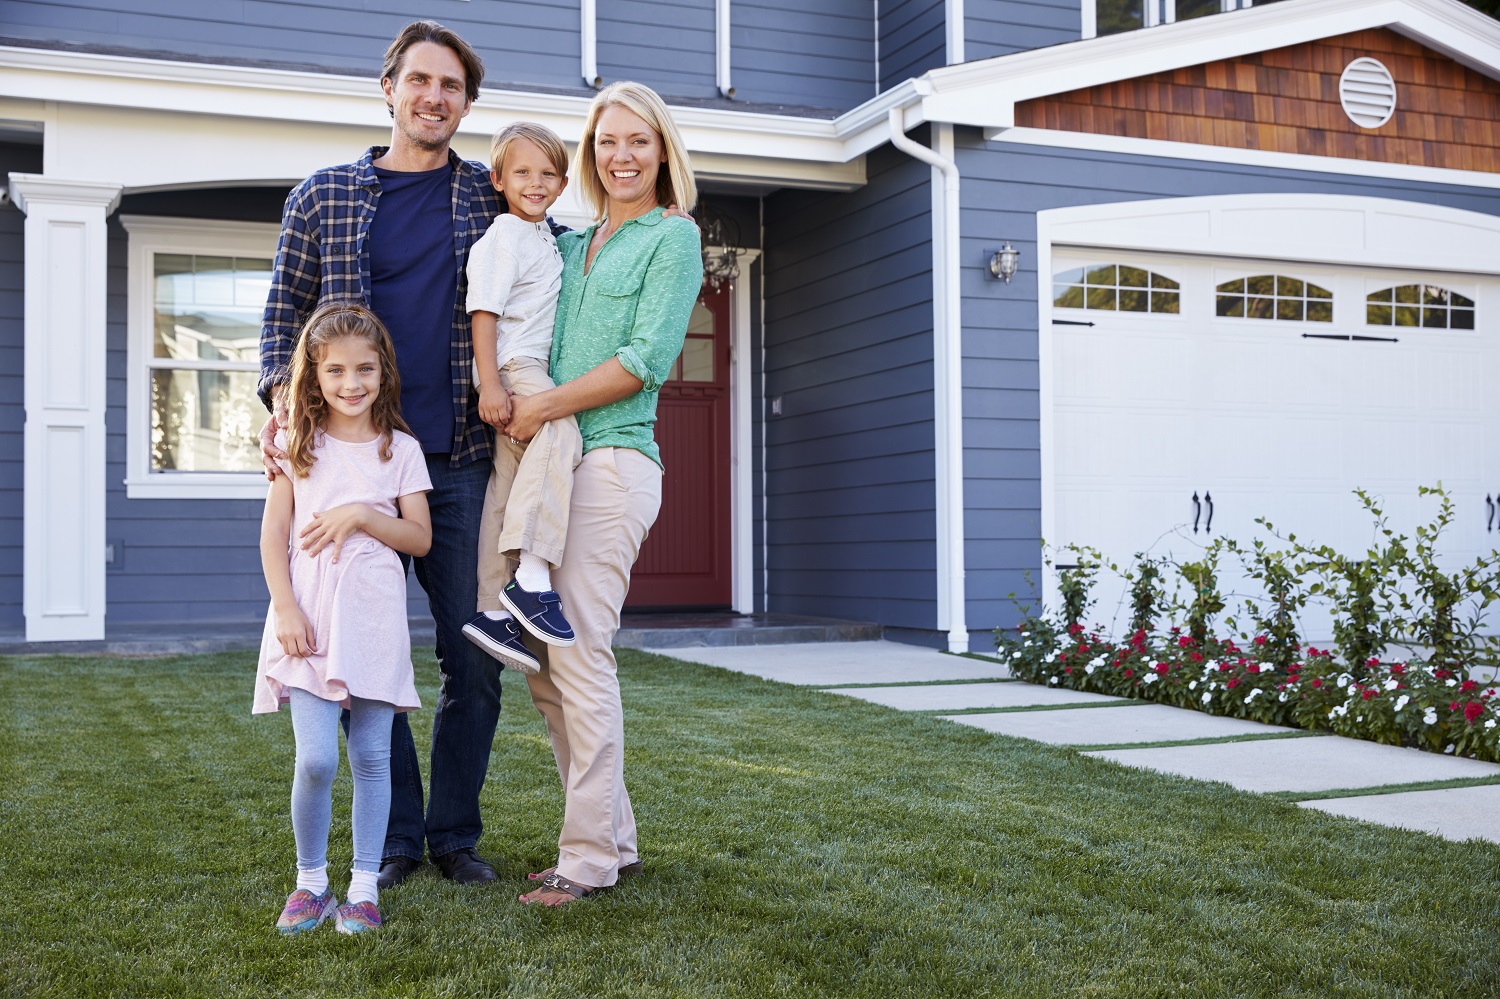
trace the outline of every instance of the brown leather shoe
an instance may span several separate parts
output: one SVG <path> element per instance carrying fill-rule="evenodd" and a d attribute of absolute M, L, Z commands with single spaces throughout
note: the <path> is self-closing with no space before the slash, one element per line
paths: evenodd
<path fill-rule="evenodd" d="M 495 881 L 499 877 L 493 867 L 479 856 L 475 848 L 466 847 L 432 858 L 444 877 L 461 884 L 474 884 Z"/>

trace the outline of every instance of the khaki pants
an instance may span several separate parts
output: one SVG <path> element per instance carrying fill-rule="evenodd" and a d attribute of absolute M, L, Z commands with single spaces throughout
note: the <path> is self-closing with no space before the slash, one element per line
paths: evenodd
<path fill-rule="evenodd" d="M 526 677 L 534 703 L 545 720 L 565 794 L 565 816 L 559 840 L 558 873 L 575 883 L 597 887 L 615 884 L 619 867 L 638 860 L 635 822 L 623 779 L 623 718 L 613 645 L 635 560 L 661 505 L 661 468 L 638 451 L 624 448 L 599 448 L 588 452 L 575 472 L 567 541 L 569 556 L 552 576 L 577 639 L 571 648 L 529 645 L 543 654 L 541 672 Z"/>
<path fill-rule="evenodd" d="M 557 566 L 562 563 L 568 526 L 568 514 L 574 469 L 582 456 L 582 442 L 575 417 L 544 423 L 529 444 L 514 444 L 502 433 L 496 433 L 493 464 L 487 488 L 480 527 L 477 611 L 501 610 L 497 594 L 512 578 L 516 550 L 526 550 Z M 510 360 L 500 372 L 502 385 L 516 396 L 530 396 L 554 387 L 545 360 L 522 357 Z"/>

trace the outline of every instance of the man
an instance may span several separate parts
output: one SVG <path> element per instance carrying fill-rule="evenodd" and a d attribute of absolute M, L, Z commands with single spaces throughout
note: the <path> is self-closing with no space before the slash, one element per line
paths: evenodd
<path fill-rule="evenodd" d="M 403 416 L 422 445 L 431 479 L 432 549 L 414 564 L 434 618 L 442 681 L 433 727 L 429 799 L 424 821 L 423 791 L 413 739 L 405 714 L 396 714 L 392 744 L 392 804 L 378 887 L 395 887 L 420 865 L 425 845 L 445 877 L 463 883 L 494 881 L 496 873 L 475 850 L 482 830 L 479 803 L 500 706 L 499 665 L 460 634 L 475 604 L 479 528 L 491 457 L 489 429 L 480 421 L 472 379 L 470 324 L 465 306 L 467 253 L 505 206 L 481 164 L 465 162 L 449 149 L 452 138 L 475 98 L 484 73 L 481 59 L 457 34 L 429 20 L 408 24 L 385 53 L 381 83 L 393 121 L 390 147 L 371 147 L 358 162 L 318 171 L 291 192 L 287 200 L 262 332 L 260 395 L 275 414 L 261 437 L 267 454 L 277 453 L 269 438 L 283 422 L 286 372 L 300 326 L 320 303 L 361 300 L 381 316 L 395 342 Z M 268 458 L 268 476 L 278 471 Z"/>

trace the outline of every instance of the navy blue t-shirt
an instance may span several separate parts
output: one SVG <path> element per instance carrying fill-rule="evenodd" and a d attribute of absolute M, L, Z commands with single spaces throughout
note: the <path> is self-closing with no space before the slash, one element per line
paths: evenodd
<path fill-rule="evenodd" d="M 452 165 L 448 163 L 433 171 L 399 172 L 374 168 L 382 190 L 369 232 L 372 308 L 392 333 L 401 381 L 401 413 L 426 454 L 451 453 L 455 423 L 450 356 L 457 281 L 451 195 Z"/>

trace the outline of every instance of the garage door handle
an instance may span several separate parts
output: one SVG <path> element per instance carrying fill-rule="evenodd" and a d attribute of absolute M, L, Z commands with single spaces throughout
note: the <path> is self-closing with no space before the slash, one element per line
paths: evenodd
<path fill-rule="evenodd" d="M 1197 534 L 1201 510 L 1201 505 L 1199 497 L 1195 489 L 1191 497 L 1194 508 L 1193 532 Z"/>
<path fill-rule="evenodd" d="M 1496 512 L 1496 504 L 1488 493 L 1485 498 L 1487 507 L 1487 524 L 1486 528 L 1487 532 L 1491 531 L 1493 527 L 1493 523 Z"/>
<path fill-rule="evenodd" d="M 1205 491 L 1204 500 L 1207 507 L 1207 519 L 1205 523 L 1205 533 L 1211 533 L 1211 526 L 1214 513 L 1214 506 L 1210 492 Z"/>

